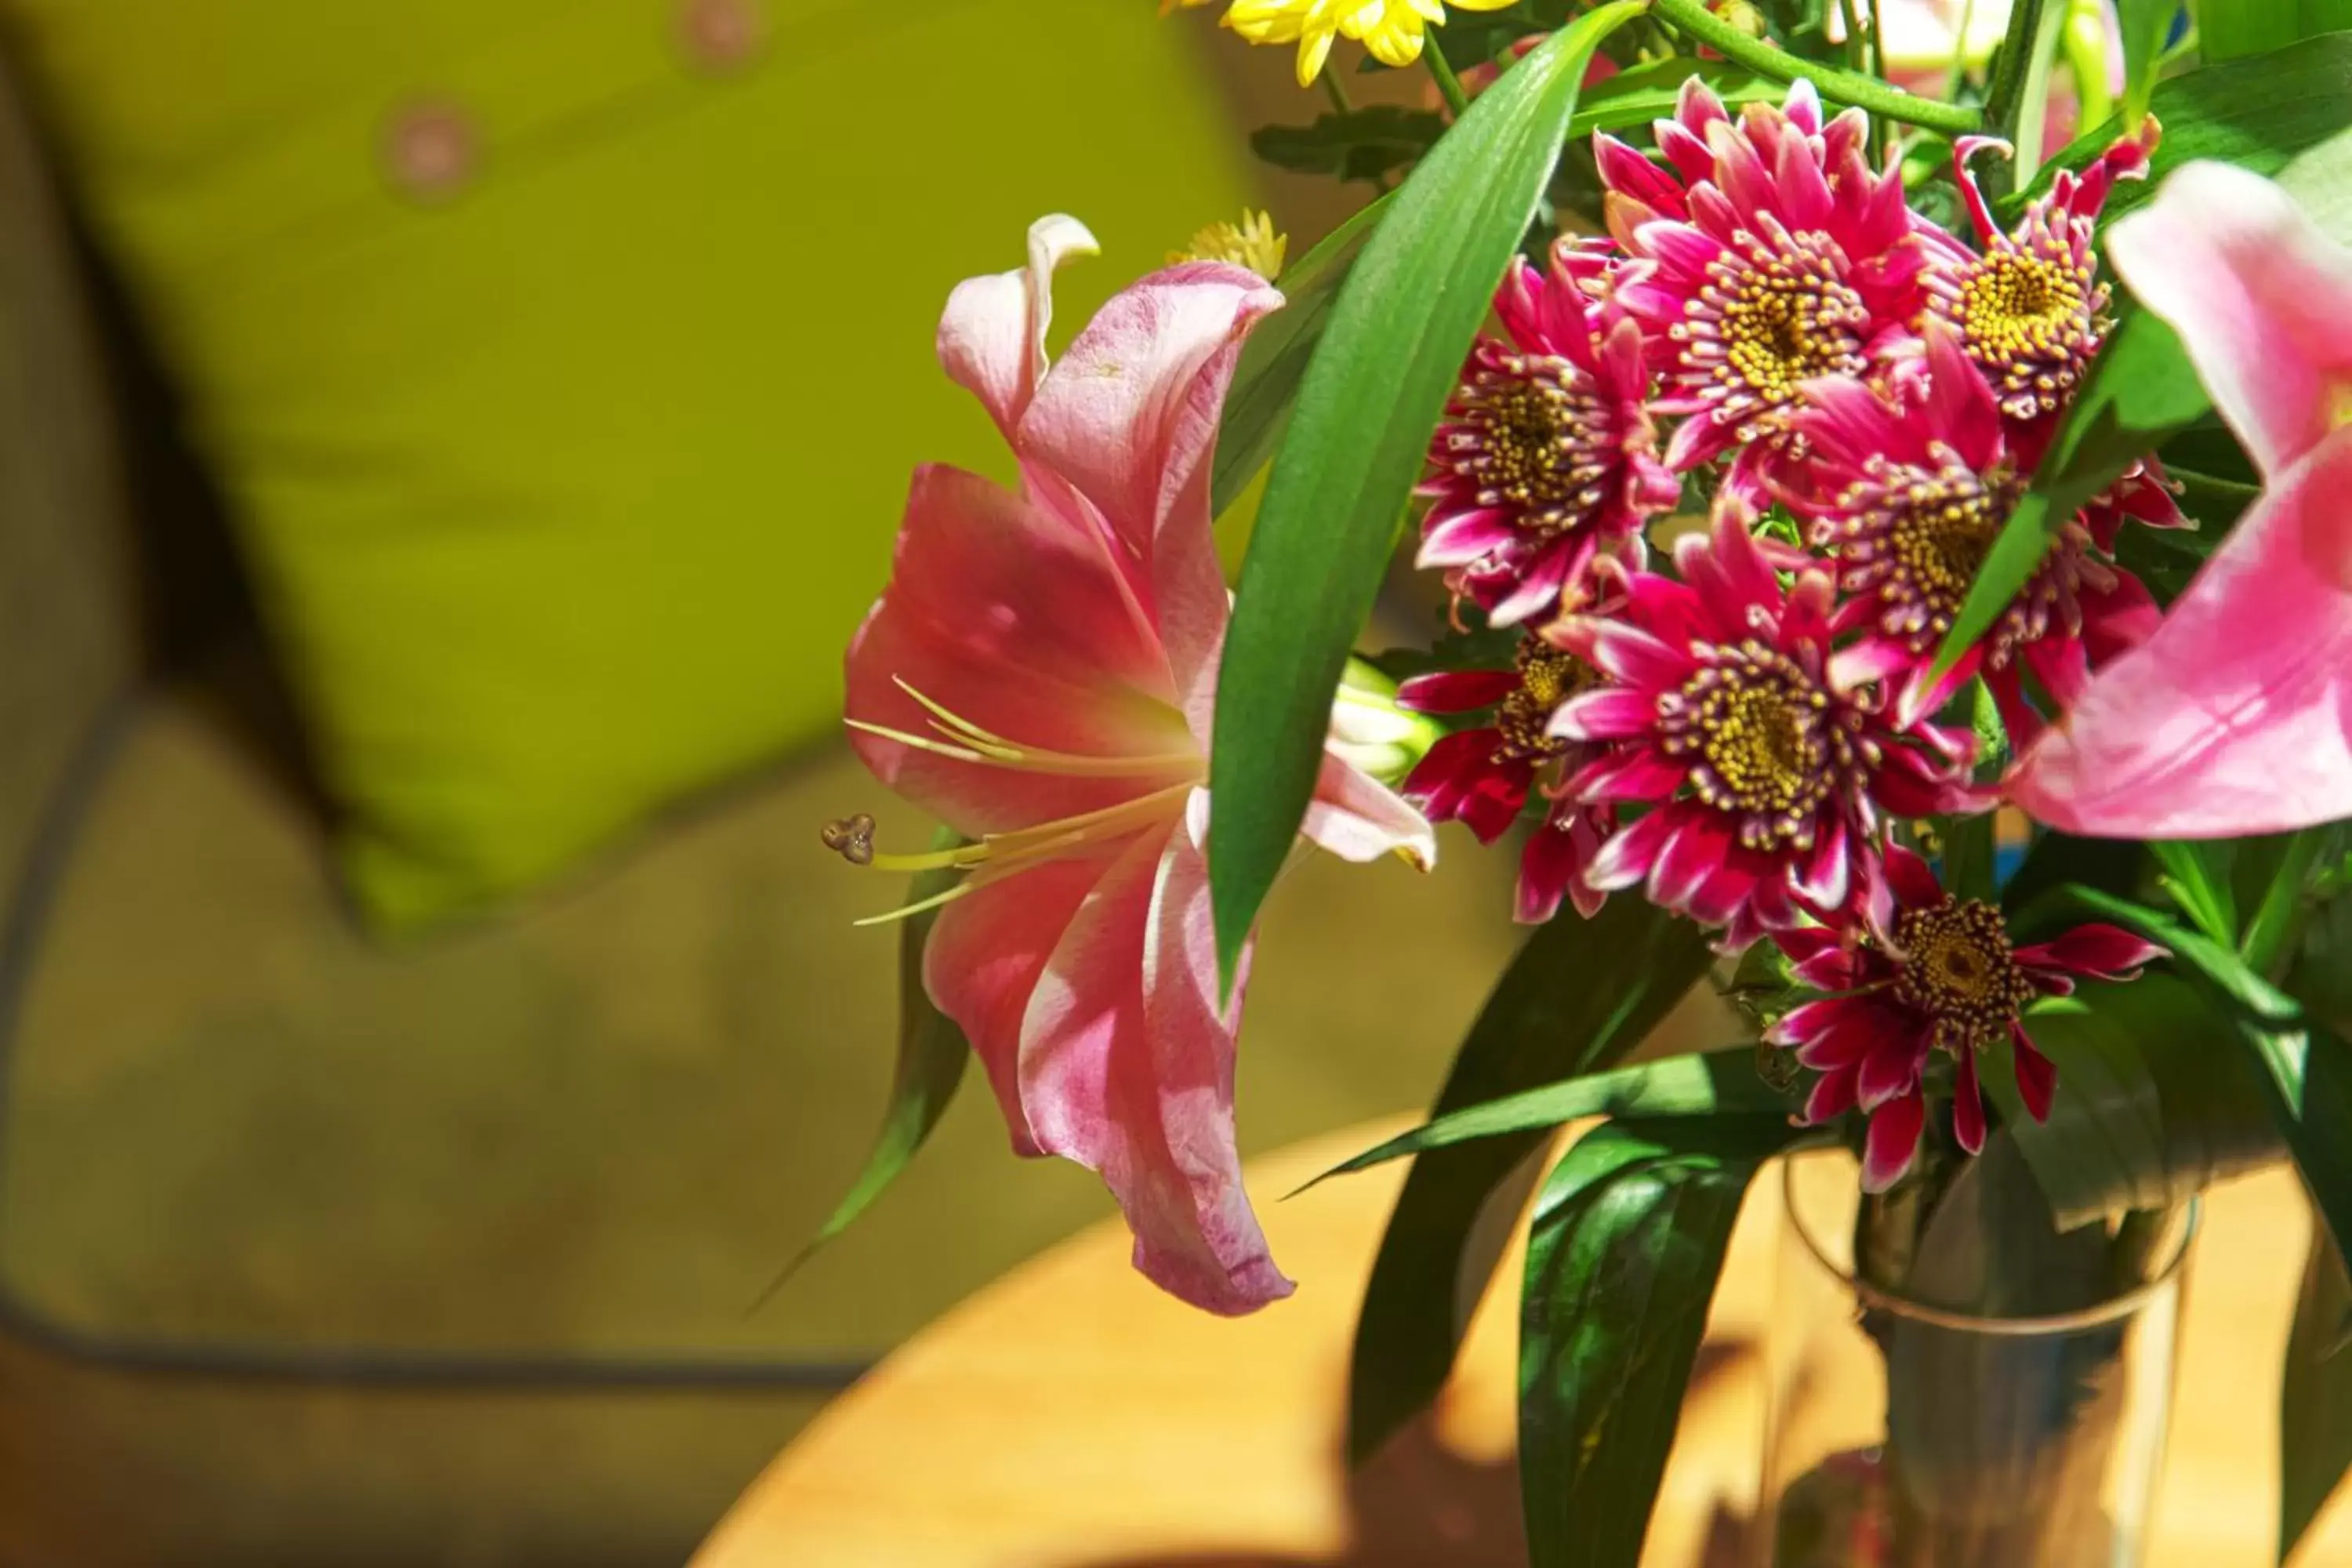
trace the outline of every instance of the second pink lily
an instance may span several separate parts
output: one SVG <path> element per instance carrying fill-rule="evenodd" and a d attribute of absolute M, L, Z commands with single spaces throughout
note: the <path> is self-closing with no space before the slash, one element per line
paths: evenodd
<path fill-rule="evenodd" d="M 2013 799 L 2036 818 L 2070 832 L 2105 837 L 2198 838 L 2276 832 L 2352 817 L 2352 253 L 2324 236 L 2280 186 L 2232 166 L 2200 163 L 2183 166 L 2145 208 L 2114 224 L 2106 244 L 2115 267 L 2143 305 L 2176 329 L 2219 410 L 2263 473 L 2266 487 L 2146 642 L 2100 670 L 2066 715 L 2029 751 L 2009 783 Z"/>

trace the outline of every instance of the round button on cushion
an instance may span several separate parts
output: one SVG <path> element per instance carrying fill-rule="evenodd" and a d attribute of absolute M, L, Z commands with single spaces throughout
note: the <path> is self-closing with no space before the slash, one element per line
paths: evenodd
<path fill-rule="evenodd" d="M 471 180 L 479 163 L 479 140 L 472 120 L 461 109 L 446 101 L 419 100 L 394 112 L 385 133 L 383 153 L 386 174 L 395 186 L 415 197 L 428 199 L 449 197 Z"/>
<path fill-rule="evenodd" d="M 709 71 L 721 72 L 746 66 L 758 54 L 766 37 L 766 19 L 759 0 L 679 0 L 677 16 L 678 42 L 689 63 Z"/>

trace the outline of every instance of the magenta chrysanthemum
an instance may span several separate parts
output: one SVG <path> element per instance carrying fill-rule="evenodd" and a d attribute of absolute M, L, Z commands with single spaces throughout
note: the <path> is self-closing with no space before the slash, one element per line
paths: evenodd
<path fill-rule="evenodd" d="M 1430 500 L 1418 565 L 1448 569 L 1449 585 L 1484 608 L 1491 624 L 1507 626 L 1557 609 L 1602 551 L 1639 557 L 1643 520 L 1675 502 L 1680 487 L 1657 458 L 1654 429 L 1644 403 L 1650 383 L 1640 327 L 1609 298 L 1604 258 L 1561 245 L 1547 275 L 1522 262 L 1512 268 L 1494 301 L 1509 341 L 1481 337 L 1431 447 L 1431 477 L 1419 492 Z"/>
<path fill-rule="evenodd" d="M 1931 260 L 1925 280 L 1929 315 L 1949 323 L 1997 391 L 2003 413 L 2023 422 L 2055 413 L 2071 395 L 2113 324 L 2106 313 L 2110 287 L 2099 279 L 2094 242 L 2096 220 L 2116 180 L 2145 178 L 2159 132 L 2152 117 L 2140 136 L 2117 142 L 2080 176 L 2062 169 L 2010 232 L 2000 230 L 1969 163 L 1988 148 L 2009 155 L 2008 144 L 1990 136 L 1961 137 L 1954 145 L 1955 175 L 1982 253 L 1972 253 L 1948 234 L 1924 229 Z"/>
<path fill-rule="evenodd" d="M 1632 575 L 1621 613 L 1571 616 L 1549 634 L 1603 674 L 1605 682 L 1561 705 L 1551 722 L 1552 732 L 1606 748 L 1569 780 L 1568 794 L 1590 805 L 1633 804 L 1651 809 L 1610 837 L 1586 875 L 1604 891 L 1644 882 L 1654 901 L 1726 930 L 1725 948 L 1742 949 L 1765 931 L 1796 927 L 1805 910 L 1838 924 L 1881 902 L 1875 860 L 1884 820 L 1970 808 L 1978 803 L 1965 781 L 1972 738 L 1923 723 L 1902 728 L 1887 720 L 1876 691 L 1844 677 L 1832 659 L 1831 576 L 1803 562 L 1786 588 L 1735 508 L 1719 511 L 1711 540 L 1686 535 L 1675 551 L 1681 582 L 1647 573 Z"/>
<path fill-rule="evenodd" d="M 1862 376 L 1906 341 L 1923 301 L 1919 278 L 1927 259 L 1896 175 L 1871 173 L 1864 158 L 1867 117 L 1852 110 L 1823 125 L 1819 98 L 1806 82 L 1792 87 L 1784 108 L 1750 103 L 1736 123 L 1714 94 L 1695 76 L 1685 82 L 1675 119 L 1656 122 L 1656 140 L 1681 180 L 1613 137 L 1595 136 L 1610 231 L 1633 261 L 1618 296 L 1650 331 L 1669 382 L 1655 411 L 1689 416 L 1671 438 L 1665 462 L 1681 472 L 1736 447 L 1735 469 L 1743 476 L 1795 453 L 1788 416 L 1802 383 L 1825 375 Z"/>
<path fill-rule="evenodd" d="M 1929 323 L 1922 375 L 1902 377 L 1893 396 L 1844 378 L 1814 384 L 1795 423 L 1810 440 L 1813 458 L 1804 488 L 1780 491 L 1791 508 L 1811 520 L 1812 542 L 1830 554 L 1845 597 L 1836 615 L 1836 632 L 1860 635 L 1840 656 L 1858 679 L 1885 679 L 1895 686 L 1901 715 L 1931 712 L 1971 677 L 1983 673 L 2019 745 L 2041 727 L 2019 681 L 2021 666 L 2061 707 L 2074 700 L 2094 667 L 2152 633 L 2160 612 L 2138 579 L 2093 552 L 2102 542 L 2081 518 L 2067 521 L 2044 559 L 1989 632 L 1938 680 L 1931 668 L 1980 567 L 2021 493 L 2038 451 L 2020 451 L 2002 421 L 1992 388 L 1947 323 Z"/>
<path fill-rule="evenodd" d="M 1882 1193 L 1901 1178 L 1915 1162 L 1926 1119 L 1925 1068 L 1938 1050 L 1955 1061 L 1953 1118 L 1955 1140 L 1970 1154 L 1982 1149 L 1987 1127 L 1976 1064 L 1977 1052 L 2006 1037 L 2013 1043 L 2017 1083 L 2027 1110 L 2038 1121 L 2046 1119 L 2055 1089 L 2056 1070 L 2034 1046 L 2021 1018 L 2022 1009 L 2040 995 L 2069 994 L 2077 979 L 2128 980 L 2166 951 L 2112 926 L 2076 927 L 2047 944 L 2013 948 L 2000 910 L 1980 900 L 1962 900 L 1945 891 L 1923 859 L 1901 846 L 1892 846 L 1885 861 L 1894 908 L 1883 931 L 1840 932 L 1816 927 L 1774 933 L 1774 941 L 1793 962 L 1799 982 L 1827 995 L 1794 1007 L 1767 1034 L 1768 1042 L 1794 1049 L 1798 1062 L 1819 1072 L 1805 1108 L 1806 1121 L 1821 1124 L 1859 1107 L 1869 1118 L 1863 1177 L 1864 1190 Z"/>
<path fill-rule="evenodd" d="M 1433 746 L 1402 785 L 1401 792 L 1432 821 L 1459 820 L 1487 844 L 1500 837 L 1518 816 L 1542 773 L 1554 781 L 1589 761 L 1593 750 L 1550 733 L 1548 723 L 1561 703 L 1596 682 L 1597 673 L 1566 650 L 1531 636 L 1521 642 L 1512 668 L 1444 672 L 1408 679 L 1399 688 L 1398 704 L 1423 713 L 1450 714 L 1494 709 L 1487 723 L 1453 732 Z M 1553 918 L 1564 896 L 1587 918 L 1597 911 L 1604 897 L 1581 877 L 1614 822 L 1612 812 L 1555 797 L 1541 826 L 1531 833 L 1523 853 L 1517 898 L 1517 919 L 1535 924 Z"/>

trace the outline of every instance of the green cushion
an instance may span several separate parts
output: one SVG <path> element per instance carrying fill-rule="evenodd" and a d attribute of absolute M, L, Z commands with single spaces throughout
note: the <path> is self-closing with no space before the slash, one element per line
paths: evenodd
<path fill-rule="evenodd" d="M 224 479 L 331 784 L 347 812 L 342 863 L 363 909 L 392 931 L 482 908 L 575 861 L 683 790 L 730 776 L 827 729 L 837 715 L 839 650 L 880 583 L 910 466 L 928 458 L 991 465 L 998 444 L 930 357 L 939 305 L 957 279 L 1018 264 L 1028 221 L 1059 207 L 1093 224 L 1108 254 L 1069 275 L 1066 321 L 1244 198 L 1231 134 L 1178 35 L 1126 0 L 0 0 L 89 207 L 188 396 L 193 428 Z"/>
<path fill-rule="evenodd" d="M 0 1066 L 0 1563 L 96 1564 L 333 1563 L 364 1541 L 372 1562 L 677 1563 L 814 1401 L 787 1388 L 688 1398 L 657 1372 L 680 1359 L 760 1366 L 866 1359 L 1039 1248 L 1112 1210 L 1097 1179 L 1066 1163 L 1018 1161 L 978 1072 L 908 1174 L 760 1312 L 745 1309 L 855 1176 L 889 1089 L 897 940 L 849 923 L 898 900 L 903 881 L 844 867 L 808 826 L 823 812 L 878 808 L 881 792 L 841 748 L 682 822 L 650 851 L 513 920 L 391 951 L 340 919 L 309 820 L 274 773 L 225 730 L 214 689 L 155 701 L 133 723 L 71 836 L 51 837 L 63 874 L 50 906 L 23 911 L 37 936 Z M 1456 1037 L 1517 936 L 1507 921 L 1513 857 L 1475 854 L 1465 835 L 1435 876 L 1317 858 L 1284 882 L 1266 924 L 1238 1076 L 1242 1139 L 1249 1153 L 1427 1100 Z M 502 1388 L 489 1369 L 450 1379 L 447 1357 L 648 1366 L 647 1399 Z M 32 1321 L 132 1363 L 198 1362 L 215 1376 L 140 1380 L 33 1368 L 7 1341 Z M 257 1380 L 259 1368 L 332 1353 L 444 1367 L 432 1384 L 404 1388 Z"/>

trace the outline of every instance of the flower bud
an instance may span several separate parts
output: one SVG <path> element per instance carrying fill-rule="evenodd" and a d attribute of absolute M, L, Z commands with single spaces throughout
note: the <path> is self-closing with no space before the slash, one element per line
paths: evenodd
<path fill-rule="evenodd" d="M 1392 785 L 1402 780 L 1446 730 L 1429 717 L 1406 710 L 1396 703 L 1398 684 L 1368 662 L 1350 658 L 1334 701 L 1328 733 L 1328 750 L 1380 783 Z"/>

